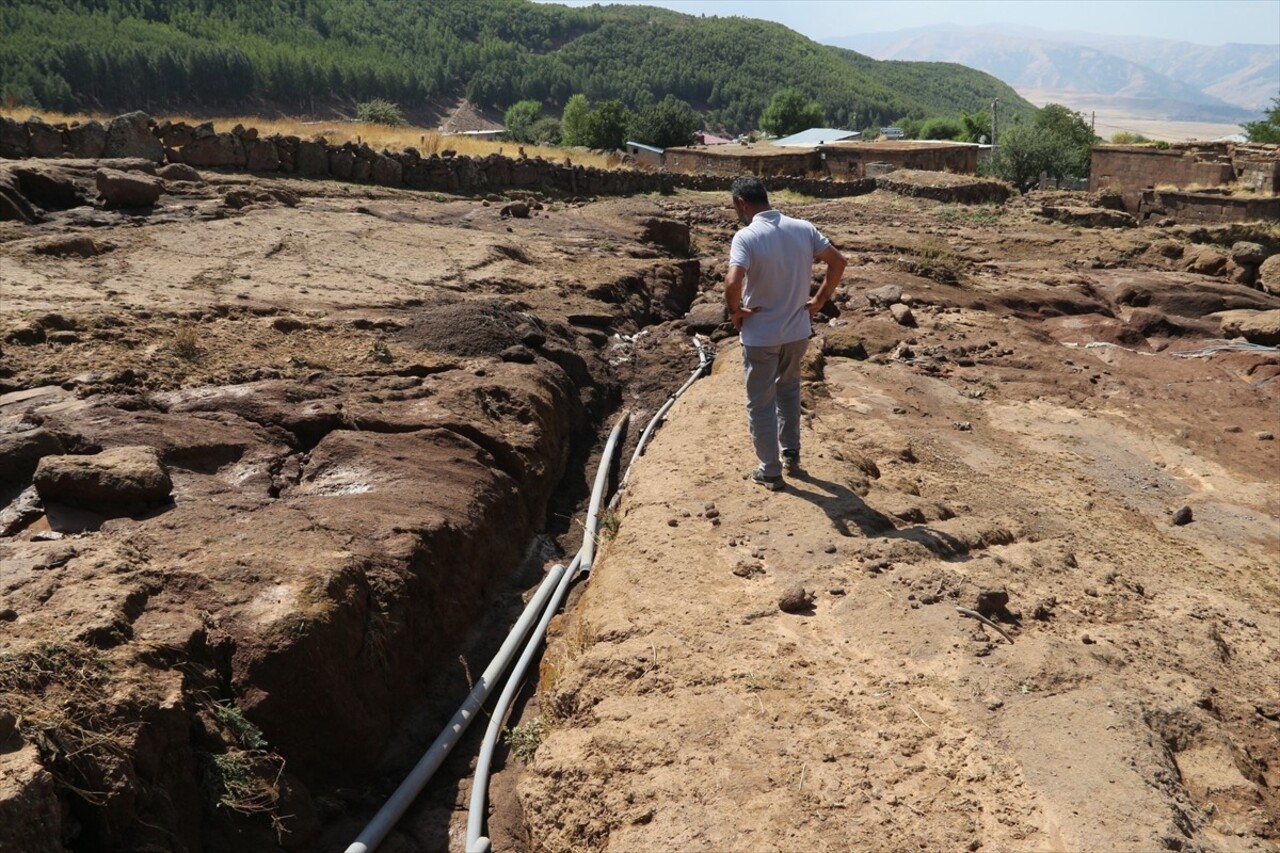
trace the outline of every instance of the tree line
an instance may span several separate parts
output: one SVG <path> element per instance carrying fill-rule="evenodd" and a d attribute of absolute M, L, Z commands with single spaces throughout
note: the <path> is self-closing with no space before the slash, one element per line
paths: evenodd
<path fill-rule="evenodd" d="M 774 91 L 792 89 L 819 105 L 831 126 L 857 128 L 977 110 L 994 98 L 1030 119 L 1035 108 L 994 77 L 960 66 L 935 63 L 879 62 L 849 51 L 817 44 L 777 24 L 741 18 L 697 17 L 650 7 L 620 6 L 573 8 L 509 0 L 0 0 L 0 96 L 7 102 L 62 110 L 200 107 L 251 109 L 260 104 L 302 112 L 375 98 L 387 99 L 412 110 L 440 97 L 464 95 L 481 106 L 505 109 L 521 101 L 536 101 L 549 116 L 562 112 L 573 95 L 581 94 L 594 104 L 616 101 L 636 117 L 672 99 L 690 106 L 705 127 L 736 133 L 755 128 Z"/>

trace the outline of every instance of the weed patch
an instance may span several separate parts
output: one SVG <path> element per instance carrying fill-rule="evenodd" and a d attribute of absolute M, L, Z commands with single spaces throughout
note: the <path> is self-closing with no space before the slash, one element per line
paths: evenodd
<path fill-rule="evenodd" d="M 510 747 L 513 754 L 526 764 L 530 763 L 535 755 L 537 749 L 546 737 L 547 731 L 547 726 L 543 717 L 539 716 L 506 732 L 504 740 Z"/>

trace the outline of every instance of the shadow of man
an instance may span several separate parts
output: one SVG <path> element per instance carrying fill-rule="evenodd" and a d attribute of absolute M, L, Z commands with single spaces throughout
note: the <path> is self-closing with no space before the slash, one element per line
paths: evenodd
<path fill-rule="evenodd" d="M 791 492 L 821 508 L 841 536 L 852 537 L 854 528 L 866 538 L 902 539 L 918 543 L 943 559 L 968 559 L 969 546 L 962 540 L 950 534 L 917 524 L 899 529 L 893 518 L 871 507 L 855 492 L 847 486 L 819 478 L 806 471 L 790 474 Z M 799 482 L 816 488 L 811 489 L 801 488 Z"/>

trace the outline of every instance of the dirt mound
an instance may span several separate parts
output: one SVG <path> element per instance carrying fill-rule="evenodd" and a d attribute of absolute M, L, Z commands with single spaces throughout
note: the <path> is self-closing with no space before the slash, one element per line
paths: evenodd
<path fill-rule="evenodd" d="M 517 346 L 541 346 L 546 340 L 546 327 L 527 311 L 527 307 L 505 301 L 485 300 L 462 300 L 455 302 L 434 303 L 428 310 L 419 311 L 408 326 L 396 332 L 395 338 L 421 348 L 459 356 L 482 356 L 499 357 L 504 351 Z"/>

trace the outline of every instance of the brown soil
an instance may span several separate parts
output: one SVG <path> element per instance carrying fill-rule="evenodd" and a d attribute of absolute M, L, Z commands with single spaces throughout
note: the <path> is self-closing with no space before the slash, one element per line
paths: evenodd
<path fill-rule="evenodd" d="M 1041 199 L 970 208 L 879 192 L 853 199 L 785 205 L 829 234 L 852 261 L 807 373 L 803 469 L 776 495 L 753 485 L 735 338 L 720 341 L 716 370 L 679 401 L 634 472 L 615 529 L 543 658 L 538 688 L 509 725 L 547 731 L 528 763 L 503 749 L 488 828 L 498 850 L 1280 850 L 1280 471 L 1280 356 L 1273 350 L 1207 352 L 1221 309 L 1280 307 L 1280 299 L 1188 267 L 1213 250 L 1213 231 L 1071 227 L 1040 217 Z M 16 437 L 49 432 L 71 453 L 139 443 L 155 447 L 174 477 L 174 502 L 138 512 L 10 505 L 4 516 L 0 638 L 0 810 L 19 849 L 341 850 L 451 714 L 547 561 L 574 551 L 598 431 L 620 405 L 644 422 L 697 363 L 681 315 L 717 302 L 732 213 L 718 195 L 556 202 L 526 220 L 500 219 L 498 203 L 328 183 L 212 176 L 209 184 L 174 186 L 148 217 L 78 208 L 37 227 L 0 222 L 4 462 L 22 468 Z M 466 740 L 383 850 L 461 850 L 474 744 Z M 700 264 L 641 240 L 654 215 L 690 222 Z M 906 293 L 916 325 L 900 325 L 868 291 L 893 283 Z M 290 189 L 287 193 L 229 208 L 227 192 Z M 237 796 L 227 768 L 237 760 L 253 784 Z M 956 608 L 985 612 L 1008 638 Z M 1053 204 L 1087 208 L 1091 199 L 1063 194 Z M 1274 227 L 1252 235 L 1277 247 Z"/>

